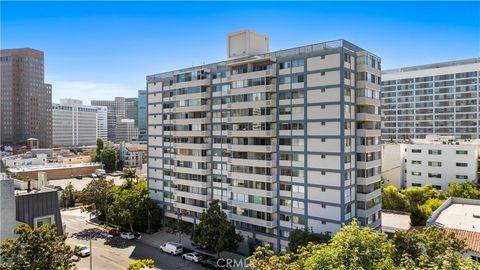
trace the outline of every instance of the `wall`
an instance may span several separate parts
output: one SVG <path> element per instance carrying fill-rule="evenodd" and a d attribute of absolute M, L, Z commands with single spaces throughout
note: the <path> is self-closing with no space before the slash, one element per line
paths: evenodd
<path fill-rule="evenodd" d="M 381 150 L 382 148 L 382 177 L 385 182 L 385 186 L 392 185 L 399 189 L 405 187 L 404 170 L 404 164 L 405 148 L 406 148 L 404 144 L 383 144 Z"/>
<path fill-rule="evenodd" d="M 42 170 L 47 173 L 47 177 L 49 180 L 56 179 L 69 178 L 74 177 L 80 175 L 84 176 L 94 173 L 96 169 L 103 169 L 103 165 L 100 164 L 96 165 L 91 165 L 87 167 L 70 167 L 54 169 Z M 37 179 L 38 173 L 40 171 L 25 171 L 23 172 L 18 172 L 17 174 L 24 176 L 30 177 L 32 179 Z"/>

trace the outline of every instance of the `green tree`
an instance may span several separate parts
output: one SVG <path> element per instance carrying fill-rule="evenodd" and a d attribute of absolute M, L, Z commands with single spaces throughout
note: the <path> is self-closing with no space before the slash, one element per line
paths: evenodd
<path fill-rule="evenodd" d="M 80 193 L 79 200 L 82 204 L 82 210 L 99 216 L 103 218 L 108 222 L 107 210 L 109 206 L 113 200 L 113 195 L 111 192 L 112 187 L 114 187 L 114 183 L 113 179 L 107 180 L 103 177 L 96 179 L 92 179 L 87 185 Z"/>
<path fill-rule="evenodd" d="M 382 191 L 382 208 L 385 209 L 401 211 L 408 211 L 408 203 L 405 195 L 402 194 L 396 187 L 392 186 L 386 186 Z"/>
<path fill-rule="evenodd" d="M 428 199 L 425 203 L 421 205 L 417 205 L 415 208 L 411 209 L 411 225 L 414 226 L 423 226 L 427 223 L 426 222 L 432 213 L 434 211 L 439 207 L 441 206 L 444 201 L 436 198 L 430 198 L 432 199 Z"/>
<path fill-rule="evenodd" d="M 480 199 L 480 189 L 476 187 L 473 183 L 469 181 L 465 181 L 461 183 L 457 183 L 453 181 L 451 181 L 448 189 L 445 195 L 448 197 L 457 197 L 471 199 Z"/>
<path fill-rule="evenodd" d="M 141 225 L 149 219 L 148 215 L 149 207 L 153 207 L 150 200 L 146 181 L 141 181 L 134 184 L 130 187 L 122 186 L 118 186 L 112 189 L 114 196 L 113 202 L 108 209 L 109 214 L 114 222 L 119 225 L 127 225 L 133 233 L 135 227 L 140 228 Z"/>
<path fill-rule="evenodd" d="M 433 227 L 428 227 L 422 232 L 396 232 L 393 239 L 388 239 L 384 233 L 380 233 L 370 228 L 362 228 L 354 221 L 349 225 L 343 226 L 339 233 L 335 235 L 329 243 L 315 245 L 311 243 L 295 252 L 283 252 L 276 254 L 268 247 L 260 247 L 247 259 L 251 268 L 260 270 L 297 270 L 326 269 L 345 270 L 349 269 L 356 270 L 382 269 L 391 270 L 452 270 L 470 270 L 479 269 L 480 265 L 469 259 L 462 258 L 461 254 L 464 250 L 464 245 L 462 241 L 458 241 L 453 234 L 445 234 L 443 230 Z"/>
<path fill-rule="evenodd" d="M 232 251 L 237 249 L 240 242 L 243 241 L 243 237 L 236 233 L 234 226 L 229 222 L 227 216 L 220 206 L 218 199 L 211 202 L 207 211 L 202 213 L 200 218 L 200 222 L 193 231 L 192 242 L 206 246 L 214 250 L 217 255 L 221 251 Z"/>
<path fill-rule="evenodd" d="M 97 138 L 96 143 L 97 146 L 96 151 L 96 159 L 94 159 L 98 162 L 101 162 L 101 153 L 104 147 L 104 143 L 102 138 Z"/>
<path fill-rule="evenodd" d="M 330 232 L 322 233 L 315 233 L 307 228 L 306 228 L 302 230 L 300 229 L 296 229 L 290 232 L 290 234 L 288 238 L 289 242 L 289 250 L 295 252 L 297 252 L 297 248 L 300 247 L 307 246 L 308 243 L 319 244 L 323 243 L 327 243 L 331 239 L 331 235 Z"/>
<path fill-rule="evenodd" d="M 67 237 L 66 234 L 58 236 L 57 231 L 55 226 L 47 224 L 33 229 L 29 226 L 25 224 L 16 226 L 15 233 L 19 236 L 15 239 L 7 239 L 2 242 L 0 246 L 0 253 L 1 259 L 0 269 L 5 270 L 15 270 L 36 269 L 40 270 L 61 269 L 75 269 L 75 265 L 72 259 L 74 252 L 70 246 L 65 243 Z"/>
<path fill-rule="evenodd" d="M 328 245 L 324 245 L 307 260 L 306 264 L 309 269 L 344 269 L 371 269 L 394 269 L 394 263 L 392 258 L 395 251 L 393 243 L 388 239 L 386 234 L 380 233 L 369 227 L 361 228 L 355 220 L 348 226 L 343 226 L 339 233 L 334 236 Z"/>
<path fill-rule="evenodd" d="M 63 190 L 60 197 L 60 202 L 63 207 L 71 207 L 75 206 L 76 198 L 77 194 L 76 190 L 73 189 L 73 186 L 71 182 L 63 189 Z"/>
<path fill-rule="evenodd" d="M 101 152 L 101 158 L 103 165 L 104 163 L 105 169 L 106 171 L 111 172 L 115 170 L 116 166 L 116 152 L 113 148 L 109 147 L 105 147 Z"/>
<path fill-rule="evenodd" d="M 437 199 L 444 200 L 445 196 L 438 190 L 428 183 L 427 185 L 426 185 L 422 187 L 418 187 L 408 188 L 402 191 L 402 192 L 405 196 L 408 202 L 409 208 L 412 209 L 419 206 L 424 204 L 430 199 Z"/>
<path fill-rule="evenodd" d="M 178 215 L 176 219 L 170 218 L 167 220 L 167 232 L 179 236 L 179 241 L 181 244 L 181 235 L 183 234 L 187 234 L 187 235 L 191 233 L 192 228 L 189 223 L 185 222 L 181 219 L 181 214 L 178 214 Z"/>
<path fill-rule="evenodd" d="M 123 171 L 121 178 L 126 180 L 126 185 L 129 189 L 132 185 L 135 179 L 138 184 L 138 178 L 136 172 L 136 168 L 124 168 Z"/>
<path fill-rule="evenodd" d="M 154 261 L 151 259 L 140 259 L 142 260 L 137 260 L 134 262 L 129 264 L 127 270 L 139 270 L 154 269 Z"/>
<path fill-rule="evenodd" d="M 465 252 L 465 245 L 463 241 L 457 239 L 453 233 L 445 233 L 445 231 L 439 228 L 432 226 L 428 226 L 421 232 L 414 230 L 406 232 L 407 231 L 396 231 L 394 234 L 392 239 L 396 247 L 396 251 L 394 259 L 397 264 L 401 264 L 405 260 L 411 260 L 410 265 L 413 263 L 416 267 L 419 267 L 427 262 L 434 261 L 448 249 L 450 249 L 460 254 Z"/>

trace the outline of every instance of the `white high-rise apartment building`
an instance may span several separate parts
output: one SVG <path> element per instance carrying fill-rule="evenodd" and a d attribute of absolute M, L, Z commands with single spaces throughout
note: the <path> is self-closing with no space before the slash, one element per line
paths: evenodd
<path fill-rule="evenodd" d="M 425 139 L 412 139 L 408 143 L 396 144 L 382 144 L 385 155 L 390 157 L 382 160 L 382 166 L 386 168 L 400 168 L 400 174 L 391 174 L 389 170 L 383 173 L 383 177 L 386 183 L 395 185 L 400 188 L 420 187 L 425 185 L 430 184 L 440 190 L 446 191 L 451 181 L 459 183 L 466 181 L 478 182 L 478 165 L 480 140 L 462 140 L 456 139 L 452 136 L 448 137 L 444 137 L 436 135 L 427 135 Z"/>
<path fill-rule="evenodd" d="M 53 133 L 53 146 L 72 146 L 95 145 L 98 135 L 106 132 L 98 128 L 97 116 L 99 109 L 102 111 L 106 111 L 106 107 L 95 107 L 84 105 L 81 100 L 69 99 L 61 99 L 59 104 L 53 104 L 52 111 Z"/>
<path fill-rule="evenodd" d="M 389 70 L 383 72 L 382 77 L 382 140 L 400 140 L 418 138 L 425 138 L 426 135 L 433 134 L 445 136 L 452 136 L 462 139 L 475 139 L 480 138 L 479 115 L 479 92 L 480 58 L 469 59 Z"/>
<path fill-rule="evenodd" d="M 228 59 L 221 62 L 147 76 L 148 104 L 148 180 L 151 197 L 164 207 L 166 217 L 176 218 L 180 215 L 182 219 L 195 224 L 212 200 L 218 200 L 239 232 L 247 239 L 271 244 L 276 250 L 287 247 L 289 233 L 292 229 L 308 227 L 317 232 L 337 232 L 342 224 L 356 218 L 364 225 L 375 227 L 380 225 L 381 194 L 379 93 L 380 89 L 380 58 L 344 40 L 338 40 L 269 53 L 268 37 L 248 30 L 228 35 Z"/>

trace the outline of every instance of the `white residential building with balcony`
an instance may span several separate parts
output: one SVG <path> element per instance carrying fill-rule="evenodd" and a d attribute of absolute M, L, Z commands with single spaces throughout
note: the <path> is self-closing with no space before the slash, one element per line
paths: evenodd
<path fill-rule="evenodd" d="M 401 183 L 400 188 L 420 187 L 425 185 L 430 184 L 440 190 L 446 191 L 450 182 L 453 181 L 459 183 L 466 181 L 478 182 L 478 169 L 480 140 L 462 140 L 456 139 L 452 136 L 427 135 L 425 139 L 415 139 L 411 140 L 407 143 L 391 144 L 383 144 L 384 155 L 398 155 L 398 158 L 390 158 L 382 160 L 382 166 L 389 168 L 401 168 L 400 181 L 389 179 L 393 177 L 396 179 L 397 175 L 394 176 L 384 171 L 382 175 L 386 183 Z"/>
<path fill-rule="evenodd" d="M 212 200 L 218 200 L 239 232 L 248 240 L 271 244 L 277 250 L 287 247 L 289 232 L 296 228 L 312 228 L 314 232 L 337 232 L 343 224 L 357 218 L 362 225 L 376 227 L 380 226 L 381 193 L 380 144 L 380 58 L 344 40 L 339 40 L 269 53 L 268 37 L 249 30 L 228 35 L 228 60 L 216 63 L 147 76 L 148 102 L 148 180 L 151 198 L 164 207 L 166 217 L 177 218 L 180 212 L 184 221 L 198 223 L 200 215 Z"/>

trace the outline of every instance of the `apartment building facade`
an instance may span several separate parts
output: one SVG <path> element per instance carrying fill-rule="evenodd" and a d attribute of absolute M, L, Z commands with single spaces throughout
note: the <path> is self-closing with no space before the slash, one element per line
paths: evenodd
<path fill-rule="evenodd" d="M 25 48 L 19 49 L 8 49 L 0 50 L 1 76 L 1 87 L 0 91 L 1 103 L 0 110 L 1 144 L 15 147 L 20 146 L 24 146 L 28 138 L 38 138 L 40 148 L 46 148 L 51 147 L 52 141 L 52 86 L 44 82 L 44 53 L 35 49 Z"/>
<path fill-rule="evenodd" d="M 398 158 L 390 158 L 382 160 L 382 166 L 389 168 L 400 168 L 401 172 L 398 176 L 389 174 L 387 172 L 381 173 L 386 183 L 392 182 L 401 184 L 400 188 L 421 187 L 430 184 L 440 190 L 446 191 L 451 181 L 459 183 L 466 181 L 478 182 L 479 154 L 480 140 L 464 140 L 456 139 L 452 136 L 427 135 L 425 139 L 413 139 L 407 143 L 397 144 L 386 144 L 382 145 L 385 152 L 393 156 L 398 156 Z M 394 179 L 399 176 L 399 181 Z M 394 151 L 397 149 L 401 149 L 401 151 Z"/>
<path fill-rule="evenodd" d="M 139 137 L 139 141 L 147 141 L 147 91 L 145 90 L 139 90 L 138 93 L 138 123 Z"/>
<path fill-rule="evenodd" d="M 108 119 L 108 140 L 114 142 L 120 142 L 117 138 L 116 133 L 117 123 L 120 123 L 122 119 L 134 119 L 136 125 L 137 125 L 138 111 L 138 98 L 115 97 L 114 100 L 92 100 L 91 103 L 92 106 L 103 106 L 107 107 L 108 113 L 107 117 Z"/>
<path fill-rule="evenodd" d="M 480 134 L 479 123 L 479 90 L 480 58 L 469 59 L 389 70 L 384 71 L 382 75 L 382 89 L 381 93 L 382 107 L 382 139 L 387 141 L 420 138 L 425 138 L 426 135 L 433 134 L 444 136 L 454 136 L 461 139 L 478 139 Z"/>
<path fill-rule="evenodd" d="M 52 104 L 53 126 L 53 146 L 72 146 L 95 145 L 97 137 L 101 134 L 105 134 L 106 130 L 99 129 L 98 118 L 98 113 L 105 113 L 107 109 L 106 107 L 96 107 L 85 105 L 84 106 L 82 100 L 66 99 L 61 99 L 59 104 Z"/>
<path fill-rule="evenodd" d="M 380 58 L 344 40 L 328 42 L 269 53 L 268 37 L 248 30 L 228 35 L 228 60 L 211 64 L 147 76 L 148 106 L 148 181 L 151 198 L 164 207 L 166 217 L 176 218 L 180 215 L 183 220 L 198 224 L 200 214 L 207 209 L 210 201 L 218 200 L 239 232 L 249 241 L 269 243 L 277 250 L 287 247 L 289 232 L 294 229 L 307 227 L 316 232 L 337 232 L 342 224 L 357 218 L 361 224 L 376 227 L 380 224 L 381 195 L 380 143 Z"/>

